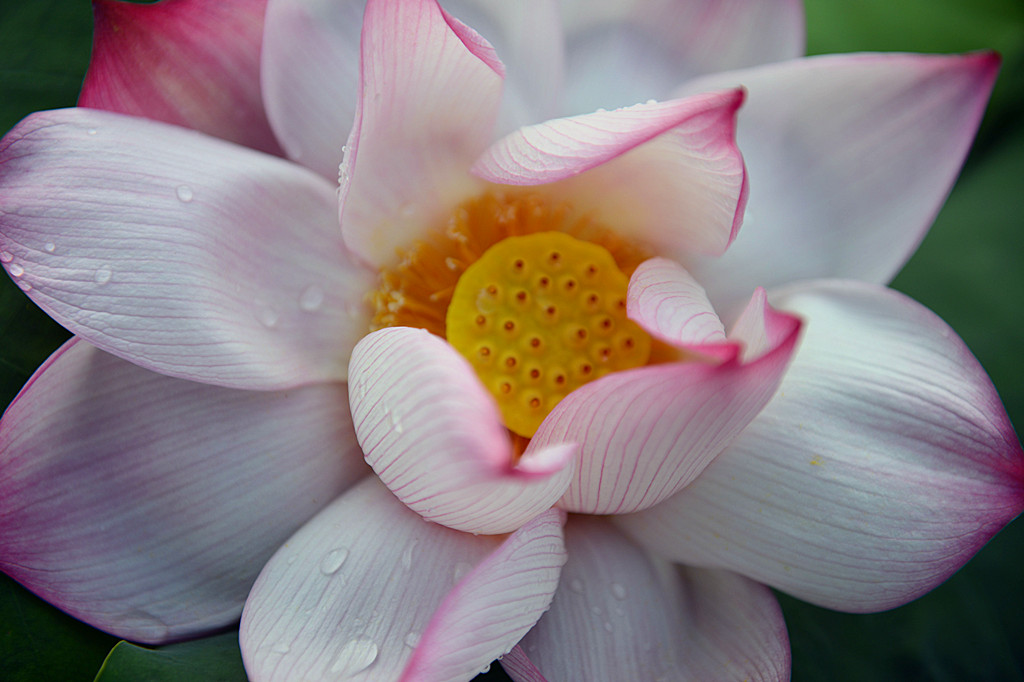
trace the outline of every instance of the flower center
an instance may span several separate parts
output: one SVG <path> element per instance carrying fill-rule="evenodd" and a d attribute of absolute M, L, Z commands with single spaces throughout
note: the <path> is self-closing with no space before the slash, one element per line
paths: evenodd
<path fill-rule="evenodd" d="M 553 407 L 571 391 L 608 373 L 644 365 L 650 356 L 650 337 L 626 317 L 626 293 L 629 280 L 606 249 L 559 232 L 544 232 L 526 236 L 507 238 L 491 247 L 459 277 L 446 316 L 447 340 L 469 361 L 498 403 L 508 429 L 530 438 Z"/>
<path fill-rule="evenodd" d="M 586 215 L 576 214 L 571 207 L 528 192 L 486 192 L 457 207 L 445 226 L 400 255 L 398 264 L 381 272 L 381 287 L 371 296 L 376 309 L 372 327 L 408 326 L 422 328 L 446 338 L 471 364 L 495 398 L 510 432 L 530 439 L 548 413 L 567 394 L 586 383 L 612 372 L 649 363 L 652 339 L 624 315 L 629 275 L 648 256 Z"/>

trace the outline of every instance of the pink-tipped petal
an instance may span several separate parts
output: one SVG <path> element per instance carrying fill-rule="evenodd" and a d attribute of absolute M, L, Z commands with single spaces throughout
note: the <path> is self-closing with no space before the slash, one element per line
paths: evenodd
<path fill-rule="evenodd" d="M 790 659 L 787 633 L 780 608 L 770 590 L 752 581 L 727 572 L 674 567 L 639 548 L 606 520 L 571 516 L 564 533 L 569 558 L 563 570 L 560 585 L 550 609 L 501 664 L 516 682 L 583 680 L 590 682 L 621 682 L 625 680 L 657 680 L 687 682 L 695 680 L 776 681 L 789 680 Z"/>
<path fill-rule="evenodd" d="M 777 343 L 760 357 L 742 363 L 738 358 L 715 365 L 693 362 L 658 365 L 610 374 L 571 393 L 556 406 L 531 441 L 529 449 L 565 442 L 580 443 L 579 464 L 568 490 L 558 505 L 570 511 L 595 514 L 620 514 L 645 509 L 673 495 L 696 478 L 718 453 L 744 429 L 775 393 L 795 349 L 801 325 L 797 318 L 777 312 L 788 332 L 777 339 Z"/>
<path fill-rule="evenodd" d="M 780 305 L 807 318 L 805 337 L 776 397 L 753 423 L 688 488 L 662 504 L 619 521 L 652 549 L 684 563 L 728 568 L 822 606 L 858 612 L 888 609 L 913 599 L 945 580 L 1024 507 L 1024 455 L 992 385 L 962 342 L 935 315 L 898 293 L 863 283 L 820 282 L 801 285 L 774 297 Z"/>
<path fill-rule="evenodd" d="M 360 33 L 365 0 L 273 0 L 268 3 L 260 72 L 264 101 L 269 121 L 289 158 L 321 174 L 333 184 L 337 182 L 344 146 L 350 132 L 356 108 L 358 82 Z"/>
<path fill-rule="evenodd" d="M 641 264 L 634 272 L 630 280 L 627 298 L 627 310 L 629 318 L 636 322 L 649 333 L 663 341 L 678 347 L 724 345 L 726 341 L 724 326 L 711 305 L 703 288 L 681 265 L 664 258 L 653 258 Z"/>
<path fill-rule="evenodd" d="M 290 534 L 355 480 L 368 474 L 354 437 L 343 384 L 324 384 L 286 392 L 238 391 L 165 377 L 123 361 L 74 339 L 52 356 L 21 391 L 0 422 L 0 569 L 54 605 L 96 627 L 132 641 L 156 643 L 202 634 L 236 622 L 249 589 L 264 563 Z"/>
<path fill-rule="evenodd" d="M 495 49 L 506 69 L 506 77 L 498 128 L 502 134 L 521 126 L 552 118 L 560 113 L 564 66 L 564 36 L 558 14 L 558 3 L 554 0 L 520 0 L 516 2 L 493 2 L 489 0 L 442 0 L 441 4 L 447 11 L 478 31 Z"/>
<path fill-rule="evenodd" d="M 638 0 L 563 0 L 560 4 L 567 34 L 566 107 L 571 114 L 632 104 L 652 98 L 663 99 L 684 81 L 700 75 L 799 57 L 803 54 L 804 42 L 803 4 L 796 0 Z"/>
<path fill-rule="evenodd" d="M 350 490 L 295 534 L 268 563 L 250 594 L 242 618 L 240 640 L 246 669 L 253 682 L 332 681 L 347 679 L 386 682 L 440 682 L 468 680 L 491 661 L 511 649 L 550 604 L 565 557 L 561 526 L 564 517 L 551 509 L 506 539 L 462 533 L 422 520 L 392 496 L 377 479 L 370 479 Z"/>
<path fill-rule="evenodd" d="M 687 261 L 688 269 L 703 283 L 720 314 L 734 312 L 754 286 L 772 287 L 805 278 L 838 277 L 885 283 L 899 270 L 918 245 L 946 197 L 972 141 L 998 69 L 998 57 L 987 53 L 962 56 L 906 55 L 854 55 L 817 57 L 709 77 L 687 86 L 687 93 L 741 84 L 749 95 L 739 115 L 738 140 L 750 173 L 751 197 L 742 230 L 728 252 L 721 259 Z"/>
<path fill-rule="evenodd" d="M 259 76 L 260 49 L 267 0 L 167 0 L 149 5 L 117 0 L 94 0 L 95 24 L 91 62 L 83 84 L 79 105 L 149 118 L 186 127 L 270 153 L 281 152 L 268 123 L 261 99 Z"/>
<path fill-rule="evenodd" d="M 517 185 L 555 184 L 547 190 L 559 198 L 590 209 L 618 233 L 641 241 L 660 253 L 675 257 L 693 253 L 721 254 L 735 236 L 742 215 L 746 192 L 743 161 L 734 139 L 736 112 L 743 100 L 742 90 L 730 90 L 666 102 L 642 104 L 627 108 L 553 120 L 518 130 L 492 145 L 474 164 L 472 173 L 489 182 Z"/>
<path fill-rule="evenodd" d="M 348 352 L 369 324 L 363 297 L 372 284 L 372 274 L 354 265 L 339 236 L 334 190 L 319 177 L 288 162 L 184 129 L 146 120 L 86 108 L 36 113 L 15 127 L 0 144 L 0 262 L 34 302 L 74 333 L 105 350 L 154 371 L 197 381 L 242 388 L 273 389 L 345 377 Z"/>
<path fill-rule="evenodd" d="M 410 248 L 448 211 L 479 188 L 479 183 L 466 173 L 475 158 L 485 149 L 494 128 L 502 93 L 503 71 L 492 48 L 476 33 L 442 11 L 435 0 L 368 0 L 362 31 L 361 72 L 356 118 L 340 173 L 342 228 L 346 245 L 376 267 L 395 262 L 399 248 Z"/>
<path fill-rule="evenodd" d="M 369 464 L 398 498 L 424 518 L 460 530 L 476 533 L 504 533 L 515 529 L 555 503 L 565 490 L 571 478 L 576 448 L 561 441 L 533 449 L 516 463 L 508 434 L 494 400 L 482 385 L 468 362 L 443 340 L 423 330 L 398 327 L 373 332 L 355 347 L 350 367 L 350 396 L 357 435 Z"/>

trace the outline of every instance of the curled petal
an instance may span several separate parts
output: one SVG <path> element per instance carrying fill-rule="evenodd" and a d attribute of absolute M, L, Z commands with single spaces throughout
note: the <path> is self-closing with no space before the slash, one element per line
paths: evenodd
<path fill-rule="evenodd" d="M 807 318 L 807 333 L 775 399 L 690 486 L 664 503 L 619 521 L 650 548 L 688 564 L 729 568 L 822 606 L 859 612 L 889 609 L 913 599 L 945 580 L 1024 507 L 1024 454 L 990 382 L 962 342 L 936 316 L 902 295 L 873 285 L 824 281 L 794 287 L 774 297 L 780 305 Z"/>
<path fill-rule="evenodd" d="M 555 184 L 545 191 L 594 211 L 617 232 L 646 243 L 657 251 L 676 257 L 693 252 L 719 254 L 725 250 L 738 229 L 746 194 L 744 163 L 735 143 L 735 116 L 744 96 L 742 90 L 732 90 L 665 102 L 652 102 L 615 110 L 552 120 L 517 130 L 491 146 L 474 164 L 472 173 L 490 182 L 518 185 Z"/>
<path fill-rule="evenodd" d="M 442 11 L 435 0 L 368 0 L 363 24 L 359 94 L 356 117 L 340 172 L 342 229 L 346 244 L 375 267 L 396 261 L 396 245 L 413 245 L 436 220 L 479 187 L 466 171 L 490 140 L 502 94 L 503 69 L 492 47 L 479 34 Z"/>
<path fill-rule="evenodd" d="M 738 356 L 720 364 L 689 362 L 659 365 L 609 374 L 574 391 L 561 401 L 541 425 L 528 449 L 549 447 L 557 443 L 580 443 L 579 467 L 559 506 L 570 511 L 597 514 L 620 514 L 647 508 L 672 495 L 694 480 L 725 446 L 743 430 L 773 396 L 796 346 L 800 328 L 798 318 L 769 310 L 762 314 L 783 333 L 771 336 L 772 346 L 757 358 L 741 360 Z M 754 309 L 764 305 L 762 291 L 760 303 L 756 295 L 751 305 Z"/>
<path fill-rule="evenodd" d="M 156 643 L 207 633 L 236 621 L 250 586 L 266 560 L 293 531 L 354 481 L 368 473 L 355 442 L 343 384 L 323 384 L 286 392 L 239 391 L 175 379 L 149 372 L 73 338 L 33 376 L 0 421 L 0 568 L 38 595 L 85 622 L 129 640 Z"/>
<path fill-rule="evenodd" d="M 411 682 L 468 680 L 491 661 L 510 650 L 550 604 L 565 557 L 561 526 L 565 518 L 556 510 L 547 511 L 505 539 L 461 533 L 423 520 L 396 499 L 373 477 L 350 490 L 295 534 L 268 563 L 251 592 L 242 617 L 240 639 L 245 666 L 253 682 L 326 681 L 349 678 L 365 671 L 364 679 Z"/>
<path fill-rule="evenodd" d="M 71 109 L 36 113 L 15 127 L 0 144 L 0 261 L 30 298 L 69 330 L 105 350 L 154 371 L 191 380 L 240 388 L 273 389 L 345 377 L 348 351 L 369 324 L 363 300 L 372 280 L 371 274 L 353 263 L 338 234 L 335 193 L 324 180 L 293 164 L 184 129 L 142 119 L 88 109 Z"/>
<path fill-rule="evenodd" d="M 674 0 L 562 0 L 560 4 L 567 37 L 566 106 L 571 113 L 628 105 L 652 98 L 663 99 L 682 82 L 700 75 L 799 57 L 803 54 L 804 31 L 803 4 L 797 0 L 761 0 L 755 3 L 744 0 Z"/>
<path fill-rule="evenodd" d="M 620 682 L 624 680 L 659 680 L 685 682 L 693 680 L 788 680 L 790 663 L 787 633 L 780 608 L 769 590 L 748 579 L 727 572 L 674 567 L 639 548 L 606 520 L 573 516 L 564 530 L 568 558 L 551 608 L 501 664 L 516 682 L 583 680 L 590 682 Z"/>
<path fill-rule="evenodd" d="M 502 533 L 512 531 L 556 502 L 569 484 L 576 447 L 563 443 L 532 449 L 517 461 L 497 407 L 466 360 L 442 340 L 422 330 L 397 327 L 373 332 L 356 347 L 350 367 L 350 393 L 357 436 L 371 466 L 396 496 L 424 518 L 456 529 L 477 533 Z"/>
<path fill-rule="evenodd" d="M 270 128 L 261 101 L 259 77 L 260 48 L 267 0 L 170 0 L 146 5 L 118 0 L 94 0 L 95 26 L 91 62 L 83 84 L 78 105 L 149 118 L 186 127 L 270 153 L 280 153 L 280 148 Z"/>
<path fill-rule="evenodd" d="M 886 54 L 815 57 L 707 77 L 686 86 L 686 93 L 742 85 L 749 95 L 740 113 L 737 137 L 750 173 L 751 197 L 740 234 L 721 259 L 694 258 L 683 262 L 703 285 L 722 316 L 733 314 L 754 286 L 770 288 L 801 279 L 836 277 L 887 283 L 915 250 L 947 195 L 973 139 L 998 70 L 999 58 L 989 53 L 960 56 Z"/>

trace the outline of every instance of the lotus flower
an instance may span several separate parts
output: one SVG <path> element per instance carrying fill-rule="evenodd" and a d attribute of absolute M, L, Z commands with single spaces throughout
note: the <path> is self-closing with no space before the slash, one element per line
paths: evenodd
<path fill-rule="evenodd" d="M 768 585 L 829 608 L 871 612 L 905 603 L 942 582 L 1024 507 L 1024 457 L 995 391 L 963 343 L 931 312 L 883 286 L 916 247 L 958 173 L 996 74 L 995 56 L 860 55 L 799 60 L 801 13 L 794 2 L 702 3 L 444 3 L 427 0 L 270 0 L 260 42 L 263 2 L 202 3 L 190 0 L 134 7 L 99 1 L 95 52 L 81 100 L 82 108 L 33 114 L 0 142 L 0 261 L 30 298 L 76 335 L 30 379 L 0 423 L 0 564 L 9 575 L 77 618 L 130 640 L 157 643 L 201 635 L 238 620 L 245 667 L 253 680 L 467 680 L 497 657 L 514 680 L 786 679 L 790 665 L 785 625 Z"/>

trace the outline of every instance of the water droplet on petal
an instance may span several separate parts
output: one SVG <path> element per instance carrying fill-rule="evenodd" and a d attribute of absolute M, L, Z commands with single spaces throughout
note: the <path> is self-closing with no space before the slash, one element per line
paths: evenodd
<path fill-rule="evenodd" d="M 611 583 L 611 591 L 614 597 L 619 600 L 624 600 L 627 595 L 626 590 L 624 586 L 618 583 Z"/>
<path fill-rule="evenodd" d="M 407 218 L 412 217 L 415 213 L 417 208 L 415 204 L 411 202 L 403 204 L 400 208 L 400 212 L 402 216 Z"/>
<path fill-rule="evenodd" d="M 87 134 L 91 136 L 96 135 L 97 133 L 97 129 L 93 128 L 91 128 L 87 130 Z"/>
<path fill-rule="evenodd" d="M 603 626 L 606 632 L 610 633 L 613 632 L 613 627 L 610 621 L 604 621 Z"/>
<path fill-rule="evenodd" d="M 111 280 L 113 272 L 109 266 L 103 265 L 95 272 L 94 281 L 99 285 L 105 284 Z"/>
<path fill-rule="evenodd" d="M 176 188 L 176 194 L 179 200 L 184 203 L 188 203 L 192 201 L 194 197 L 193 189 L 186 185 L 181 185 Z"/>
<path fill-rule="evenodd" d="M 582 581 L 577 578 L 573 578 L 569 583 L 570 590 L 581 595 L 584 591 L 584 585 Z"/>
<path fill-rule="evenodd" d="M 0 251 L 0 262 L 4 263 L 8 263 L 13 260 L 13 256 L 10 252 L 4 251 Z"/>
<path fill-rule="evenodd" d="M 10 274 L 14 277 L 21 277 L 24 273 L 24 268 L 18 264 L 14 264 L 9 267 Z"/>
<path fill-rule="evenodd" d="M 272 328 L 276 326 L 279 319 L 278 313 L 273 309 L 269 307 L 265 307 L 260 309 L 257 315 L 258 320 L 267 328 Z"/>
<path fill-rule="evenodd" d="M 290 651 L 290 645 L 286 642 L 279 642 L 272 647 L 272 653 L 285 654 Z"/>
<path fill-rule="evenodd" d="M 313 312 L 320 308 L 324 300 L 325 294 L 323 289 L 316 285 L 312 285 L 305 288 L 300 295 L 299 304 L 301 309 L 308 312 Z"/>
<path fill-rule="evenodd" d="M 346 548 L 337 548 L 329 552 L 322 560 L 320 566 L 321 572 L 325 575 L 332 575 L 338 571 L 344 563 L 348 556 L 349 552 Z"/>
<path fill-rule="evenodd" d="M 455 567 L 453 575 L 454 582 L 458 582 L 468 573 L 473 569 L 473 565 L 467 562 L 459 562 Z"/>
<path fill-rule="evenodd" d="M 44 244 L 44 250 L 50 253 L 54 252 L 56 247 L 54 243 L 52 242 L 48 242 Z"/>
<path fill-rule="evenodd" d="M 403 641 L 405 645 L 411 648 L 415 648 L 419 642 L 421 635 L 416 632 L 409 632 L 405 637 Z"/>
<path fill-rule="evenodd" d="M 491 668 L 491 664 L 489 663 L 485 665 L 480 669 L 479 668 L 478 674 L 485 674 L 489 672 Z"/>
<path fill-rule="evenodd" d="M 22 291 L 27 292 L 31 290 L 32 286 L 28 282 L 22 281 L 18 281 L 17 284 Z"/>
<path fill-rule="evenodd" d="M 416 541 L 412 541 L 405 549 L 401 557 L 401 562 L 404 569 L 408 571 L 412 569 L 412 563 L 413 553 L 416 545 Z"/>
<path fill-rule="evenodd" d="M 376 659 L 378 654 L 378 647 L 373 641 L 365 637 L 359 637 L 348 642 L 342 649 L 338 657 L 330 668 L 330 672 L 346 676 L 351 676 L 363 671 L 370 667 Z"/>

